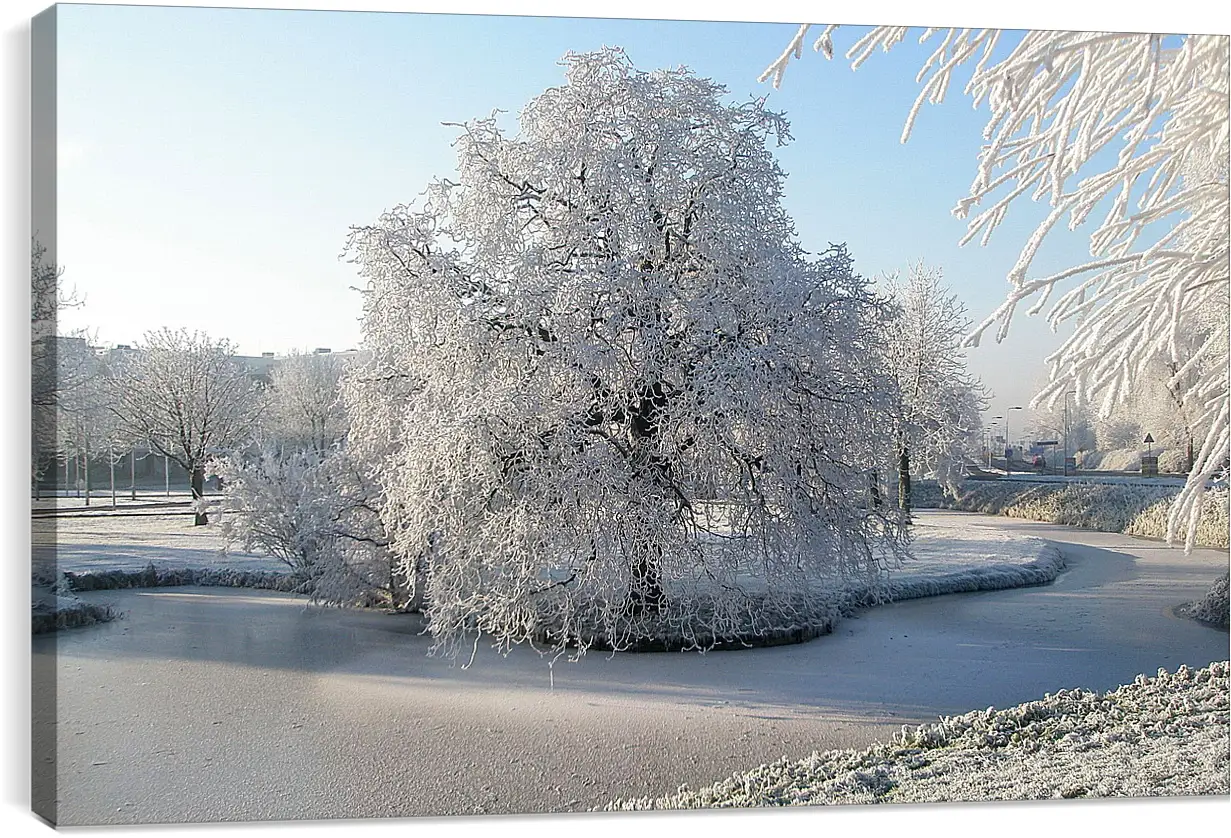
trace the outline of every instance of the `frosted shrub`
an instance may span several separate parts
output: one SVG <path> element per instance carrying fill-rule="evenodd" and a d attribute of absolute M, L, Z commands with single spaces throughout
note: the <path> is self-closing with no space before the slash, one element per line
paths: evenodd
<path fill-rule="evenodd" d="M 229 545 L 279 559 L 292 570 L 315 601 L 339 605 L 383 605 L 402 610 L 417 607 L 415 581 L 387 551 L 384 530 L 376 511 L 375 491 L 354 459 L 342 450 L 323 454 L 314 449 L 287 453 L 263 452 L 255 458 L 230 457 L 214 464 L 225 488 L 221 530 Z"/>
<path fill-rule="evenodd" d="M 1193 604 L 1188 611 L 1190 616 L 1208 623 L 1219 626 L 1225 629 L 1231 624 L 1231 611 L 1229 611 L 1229 590 L 1231 590 L 1231 574 L 1224 573 L 1214 584 L 1203 599 Z"/>
<path fill-rule="evenodd" d="M 892 439 L 883 420 L 897 397 L 878 348 L 887 313 L 840 246 L 810 258 L 794 243 L 792 223 L 781 207 L 783 176 L 765 142 L 787 138 L 787 122 L 761 102 L 724 105 L 721 88 L 684 70 L 638 73 L 618 49 L 565 57 L 567 84 L 542 93 L 522 110 L 519 135 L 507 137 L 492 118 L 466 123 L 458 140 L 458 179 L 434 182 L 416 206 L 398 206 L 353 234 L 348 251 L 366 281 L 363 340 L 372 357 L 346 383 L 353 438 L 371 463 L 393 555 L 426 565 L 428 613 L 436 649 L 451 655 L 487 637 L 501 647 L 532 641 L 556 650 L 599 642 L 620 650 L 669 634 L 702 648 L 733 633 L 810 625 L 828 612 L 824 583 L 848 577 L 872 581 L 902 554 L 905 536 L 895 512 L 870 502 L 870 469 L 887 475 Z"/>

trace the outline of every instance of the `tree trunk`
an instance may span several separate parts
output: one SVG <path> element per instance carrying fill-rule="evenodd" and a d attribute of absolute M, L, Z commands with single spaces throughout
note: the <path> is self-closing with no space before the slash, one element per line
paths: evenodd
<path fill-rule="evenodd" d="M 630 406 L 629 412 L 633 462 L 638 469 L 645 469 L 669 482 L 670 478 L 670 464 L 655 453 L 655 442 L 658 436 L 658 416 L 668 407 L 668 393 L 660 381 L 643 388 L 639 399 Z M 666 598 L 662 583 L 661 558 L 661 547 L 648 539 L 634 538 L 632 576 L 628 597 L 631 614 L 660 613 Z"/>
<path fill-rule="evenodd" d="M 909 451 L 904 445 L 899 452 L 898 473 L 899 505 L 909 521 L 911 510 L 911 485 Z"/>
<path fill-rule="evenodd" d="M 872 469 L 869 473 L 869 487 L 872 506 L 874 509 L 878 509 L 882 506 L 882 501 L 879 482 L 879 475 L 878 470 Z"/>
<path fill-rule="evenodd" d="M 413 593 L 408 580 L 400 578 L 401 574 L 391 570 L 390 584 L 393 595 L 393 603 L 396 610 L 408 613 L 421 613 L 426 604 L 428 556 L 421 556 L 416 559 L 412 572 L 414 576 L 413 581 Z"/>
<path fill-rule="evenodd" d="M 204 469 L 202 465 L 198 464 L 191 469 L 191 494 L 194 506 L 194 526 L 202 526 L 208 524 L 208 516 L 204 507 Z"/>
<path fill-rule="evenodd" d="M 652 613 L 659 613 L 665 601 L 665 594 L 662 587 L 661 570 L 661 548 L 645 543 L 635 544 L 636 558 L 633 568 L 633 577 L 629 592 L 630 609 L 633 614 Z"/>
<path fill-rule="evenodd" d="M 84 471 L 85 506 L 90 506 L 91 500 L 90 465 L 89 457 L 88 438 L 85 449 L 85 453 L 82 455 L 83 459 Z"/>

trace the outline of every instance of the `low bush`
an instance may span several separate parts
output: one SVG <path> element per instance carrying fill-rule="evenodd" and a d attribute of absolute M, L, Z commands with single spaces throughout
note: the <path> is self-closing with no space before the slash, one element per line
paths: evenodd
<path fill-rule="evenodd" d="M 1223 574 L 1214 584 L 1204 598 L 1187 606 L 1183 611 L 1186 615 L 1202 622 L 1225 629 L 1231 628 L 1231 596 L 1231 574 Z"/>
<path fill-rule="evenodd" d="M 133 588 L 148 588 L 174 586 L 204 586 L 237 587 L 273 590 L 283 592 L 300 592 L 304 582 L 302 578 L 290 573 L 226 569 L 158 568 L 152 564 L 139 571 L 102 571 L 81 573 L 65 572 L 63 576 L 72 591 L 79 592 Z"/>

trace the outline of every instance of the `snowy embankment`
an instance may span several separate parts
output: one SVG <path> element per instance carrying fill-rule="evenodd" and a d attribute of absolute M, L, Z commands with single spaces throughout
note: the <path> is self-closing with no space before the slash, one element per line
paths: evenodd
<path fill-rule="evenodd" d="M 1050 482 L 1015 480 L 968 480 L 958 487 L 954 496 L 946 492 L 934 481 L 918 481 L 912 492 L 913 505 L 918 508 L 942 508 L 1012 517 L 1080 527 L 1107 532 L 1161 539 L 1166 537 L 1168 512 L 1181 487 L 1168 485 L 1152 486 L 1115 483 Z M 1203 498 L 1202 515 L 1197 534 L 1197 546 L 1226 549 L 1229 545 L 1228 489 L 1220 488 L 1207 491 Z"/>
<path fill-rule="evenodd" d="M 997 478 L 997 482 L 1046 483 L 1074 485 L 1097 484 L 1142 486 L 1150 488 L 1169 487 L 1182 487 L 1186 485 L 1186 479 L 1182 477 L 1144 477 L 1137 475 L 1095 475 L 1065 476 L 1059 475 L 1015 472 L 1013 473 L 1001 473 Z"/>
<path fill-rule="evenodd" d="M 1148 452 L 1138 447 L 1084 452 L 1078 455 L 1079 468 L 1093 470 L 1122 471 L 1141 471 L 1141 457 Z M 1158 469 L 1165 473 L 1178 473 L 1186 471 L 1186 450 L 1177 447 L 1169 448 L 1154 448 L 1149 452 L 1158 458 Z"/>
<path fill-rule="evenodd" d="M 769 763 L 696 791 L 682 788 L 670 796 L 613 801 L 606 810 L 719 808 L 880 803 L 943 802 L 1100 797 L 1223 795 L 1228 794 L 1228 663 L 1224 661 L 1197 670 L 1181 666 L 1173 675 L 1160 670 L 1156 677 L 1138 676 L 1134 682 L 1103 694 L 1084 690 L 1062 690 L 1038 700 L 997 711 L 991 708 L 904 730 L 890 742 L 866 749 L 816 752 L 804 760 Z"/>

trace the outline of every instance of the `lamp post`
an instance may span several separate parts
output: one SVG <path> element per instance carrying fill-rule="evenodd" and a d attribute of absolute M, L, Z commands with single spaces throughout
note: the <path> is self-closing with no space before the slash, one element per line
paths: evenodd
<path fill-rule="evenodd" d="M 996 416 L 991 418 L 991 421 L 989 425 L 989 429 L 988 464 L 989 470 L 992 466 L 992 444 L 995 443 L 996 437 L 993 430 L 998 426 L 999 421 L 1004 418 L 1000 416 Z"/>
<path fill-rule="evenodd" d="M 1068 476 L 1068 468 L 1067 464 L 1069 452 L 1068 438 L 1070 431 L 1068 403 L 1069 396 L 1075 395 L 1076 391 L 1066 391 L 1064 395 L 1064 459 L 1063 463 L 1064 467 L 1064 475 Z"/>
<path fill-rule="evenodd" d="M 1023 410 L 1024 408 L 1020 406 L 1012 406 L 1007 409 L 1005 417 L 1005 433 L 1006 451 L 1011 453 L 1006 454 L 1006 472 L 1010 472 L 1012 442 L 1009 427 L 1009 412 L 1015 410 Z"/>

